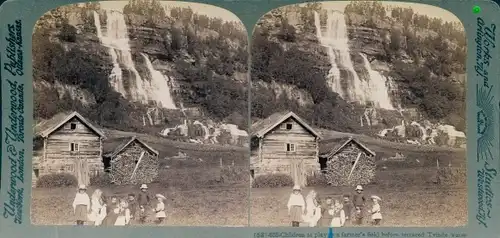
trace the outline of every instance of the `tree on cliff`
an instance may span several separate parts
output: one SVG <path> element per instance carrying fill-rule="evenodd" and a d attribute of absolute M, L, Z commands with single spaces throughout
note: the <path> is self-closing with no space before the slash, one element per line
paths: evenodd
<path fill-rule="evenodd" d="M 158 23 L 164 20 L 167 16 L 164 8 L 160 1 L 156 0 L 129 0 L 128 4 L 124 6 L 123 11 L 124 15 L 129 15 L 133 14 L 141 16 L 146 17 L 147 27 L 152 27 L 152 28 L 156 27 Z"/>

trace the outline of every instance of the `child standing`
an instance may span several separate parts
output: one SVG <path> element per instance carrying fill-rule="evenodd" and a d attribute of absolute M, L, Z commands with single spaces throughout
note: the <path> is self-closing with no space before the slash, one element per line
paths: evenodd
<path fill-rule="evenodd" d="M 145 183 L 140 186 L 140 191 L 138 195 L 137 196 L 137 205 L 139 209 L 139 223 L 141 223 L 142 224 L 146 222 L 147 217 L 147 213 L 150 203 L 150 196 L 148 192 L 148 187 Z"/>
<path fill-rule="evenodd" d="M 361 209 L 361 213 L 359 215 L 358 213 L 359 224 L 360 225 L 362 224 L 364 217 L 363 210 L 365 206 L 366 199 L 363 193 L 363 188 L 361 185 L 357 185 L 355 189 L 355 193 L 353 196 L 353 203 L 354 207 L 358 207 Z"/>
<path fill-rule="evenodd" d="M 344 226 L 345 222 L 345 213 L 343 209 L 343 205 L 341 204 L 339 200 L 335 200 L 332 208 L 331 208 L 329 213 L 333 216 L 330 226 L 333 227 L 340 227 Z"/>
<path fill-rule="evenodd" d="M 165 206 L 164 202 L 166 199 L 166 197 L 160 194 L 156 194 L 156 197 L 158 201 L 156 206 L 153 210 L 155 213 L 156 220 L 155 223 L 159 225 L 159 224 L 163 223 L 163 222 L 166 218 Z"/>
<path fill-rule="evenodd" d="M 302 221 L 302 217 L 304 213 L 305 209 L 305 203 L 303 195 L 301 194 L 301 190 L 300 186 L 296 185 L 295 185 L 288 201 L 287 208 L 288 206 L 288 212 L 290 216 L 292 225 L 292 227 L 299 227 L 300 221 Z"/>
<path fill-rule="evenodd" d="M 84 225 L 85 221 L 87 220 L 88 214 L 90 211 L 90 199 L 87 193 L 86 192 L 86 186 L 84 185 L 80 185 L 76 194 L 72 205 L 73 207 L 76 219 L 76 225 Z"/>
<path fill-rule="evenodd" d="M 382 221 L 381 209 L 379 203 L 379 201 L 381 201 L 380 197 L 373 195 L 371 197 L 373 204 L 371 211 L 372 220 L 372 224 L 376 226 L 380 225 L 381 219 Z"/>
<path fill-rule="evenodd" d="M 346 224 L 349 224 L 351 222 L 352 210 L 353 206 L 351 201 L 350 200 L 350 196 L 347 194 L 343 196 L 343 209 L 345 213 Z"/>
<path fill-rule="evenodd" d="M 119 213 L 115 212 L 116 207 L 117 209 L 118 201 L 116 196 L 112 196 L 111 198 L 106 205 L 106 216 L 103 220 L 101 224 L 103 226 L 113 226 L 115 223 Z"/>
<path fill-rule="evenodd" d="M 99 189 L 95 189 L 91 197 L 91 212 L 88 217 L 89 221 L 93 221 L 95 226 L 99 226 L 104 218 L 105 214 L 105 209 L 104 205 L 105 205 L 103 197 L 103 192 Z"/>
<path fill-rule="evenodd" d="M 321 209 L 322 213 L 320 220 L 320 226 L 323 227 L 330 227 L 331 222 L 333 218 L 333 215 L 330 214 L 330 210 L 332 209 L 333 201 L 331 198 L 327 198 L 324 203 L 324 204 Z"/>
<path fill-rule="evenodd" d="M 355 215 L 354 213 L 355 223 L 357 225 L 362 225 L 362 221 L 363 217 L 362 211 L 360 207 L 355 207 Z"/>
<path fill-rule="evenodd" d="M 131 194 L 128 194 L 128 205 L 131 215 L 131 221 L 134 221 L 137 213 L 137 208 L 138 206 L 136 201 L 135 200 L 135 195 L 133 193 L 129 193 Z"/>
<path fill-rule="evenodd" d="M 117 226 L 124 226 L 129 224 L 130 218 L 130 211 L 128 208 L 128 203 L 125 199 L 120 201 L 118 208 L 116 208 L 114 212 L 117 213 L 117 218 L 114 225 Z"/>

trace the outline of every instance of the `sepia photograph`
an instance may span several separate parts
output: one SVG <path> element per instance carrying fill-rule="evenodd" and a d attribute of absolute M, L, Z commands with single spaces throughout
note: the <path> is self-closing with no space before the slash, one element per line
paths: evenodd
<path fill-rule="evenodd" d="M 239 227 L 248 225 L 249 168 L 248 111 L 248 35 L 243 25 L 235 15 L 224 9 L 204 4 L 147 0 L 130 0 L 83 3 L 61 6 L 46 13 L 38 20 L 33 31 L 33 78 L 34 106 L 31 220 L 34 225 L 121 226 L 198 226 Z"/>
<path fill-rule="evenodd" d="M 251 111 L 250 146 L 251 150 L 250 173 L 251 178 L 250 227 L 456 227 L 467 225 L 466 120 L 466 77 L 465 73 L 466 41 L 464 27 L 456 16 L 441 8 L 422 4 L 375 1 L 339 1 L 291 5 L 275 9 L 261 17 L 252 34 L 251 55 Z"/>

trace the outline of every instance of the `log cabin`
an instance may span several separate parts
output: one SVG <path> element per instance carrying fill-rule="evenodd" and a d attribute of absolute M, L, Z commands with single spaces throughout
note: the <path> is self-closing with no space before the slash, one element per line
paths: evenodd
<path fill-rule="evenodd" d="M 320 134 L 293 112 L 279 112 L 273 114 L 267 118 L 256 122 L 252 125 L 251 134 L 251 175 L 252 179 L 260 175 L 281 173 L 282 174 L 289 174 L 297 185 L 303 186 L 307 186 L 307 176 L 312 175 L 320 170 L 320 165 L 318 161 Z"/>
<path fill-rule="evenodd" d="M 113 183 L 117 185 L 128 184 L 150 183 L 157 179 L 159 171 L 159 152 L 134 136 L 129 138 L 118 138 L 118 141 L 122 141 L 121 143 L 108 153 L 104 154 L 103 159 L 105 171 L 109 174 Z"/>
<path fill-rule="evenodd" d="M 47 120 L 44 120 L 36 124 L 34 128 L 34 148 L 33 169 L 32 173 L 33 179 L 32 184 L 35 185 L 37 179 L 41 176 L 54 173 L 67 173 L 74 174 L 80 184 L 89 185 L 90 177 L 94 176 L 103 171 L 102 154 L 102 141 L 105 137 L 104 133 L 76 111 L 69 113 L 59 113 Z"/>
<path fill-rule="evenodd" d="M 324 173 L 333 172 L 336 181 L 333 181 L 333 185 L 340 186 L 363 184 L 370 183 L 375 174 L 375 166 L 376 168 L 375 159 L 376 153 L 363 144 L 359 141 L 351 137 L 345 138 L 345 137 L 332 140 L 322 145 L 321 144 L 319 160 L 322 172 Z M 327 162 L 331 162 L 335 171 L 327 171 Z"/>

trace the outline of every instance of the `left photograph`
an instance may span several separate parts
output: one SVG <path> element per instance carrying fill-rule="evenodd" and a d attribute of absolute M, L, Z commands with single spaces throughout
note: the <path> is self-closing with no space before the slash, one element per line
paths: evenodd
<path fill-rule="evenodd" d="M 235 15 L 225 9 L 203 4 L 149 0 L 132 0 L 83 3 L 62 6 L 45 13 L 36 23 L 32 39 L 34 117 L 33 136 L 31 222 L 36 225 L 115 226 L 201 226 L 234 227 L 248 226 L 248 200 L 250 183 L 248 137 L 248 76 L 248 37 L 243 25 Z"/>

